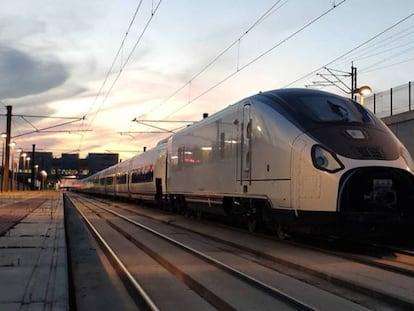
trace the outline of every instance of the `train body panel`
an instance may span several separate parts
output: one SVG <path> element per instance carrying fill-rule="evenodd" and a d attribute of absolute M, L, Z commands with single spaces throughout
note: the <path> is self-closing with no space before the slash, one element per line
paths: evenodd
<path fill-rule="evenodd" d="M 145 200 L 154 200 L 157 194 L 162 197 L 165 187 L 165 174 L 166 170 L 165 165 L 166 149 L 165 144 L 159 144 L 157 147 L 141 154 L 131 159 L 129 189 L 129 197 L 134 199 Z"/>
<path fill-rule="evenodd" d="M 356 219 L 362 222 L 367 219 L 398 220 L 414 216 L 411 206 L 414 201 L 414 164 L 406 149 L 385 125 L 370 112 L 352 100 L 321 91 L 302 89 L 285 89 L 260 93 L 231 105 L 221 111 L 174 134 L 152 149 L 118 165 L 114 166 L 86 179 L 88 191 L 179 205 L 183 208 L 200 209 L 230 216 L 239 216 L 249 219 L 261 220 L 272 225 L 299 223 L 308 221 L 317 224 L 325 220 L 332 224 L 343 217 Z"/>
<path fill-rule="evenodd" d="M 203 197 L 205 201 L 213 199 L 221 204 L 224 197 L 256 198 L 266 200 L 275 207 L 285 209 L 290 209 L 291 194 L 290 190 L 291 182 L 291 145 L 296 136 L 300 134 L 299 130 L 267 105 L 255 100 L 247 100 L 238 103 L 210 117 L 199 124 L 188 128 L 172 136 L 169 142 L 169 151 L 170 167 L 168 179 L 168 188 L 170 193 L 183 194 L 198 200 Z M 276 123 L 271 121 L 275 119 L 280 121 Z"/>
<path fill-rule="evenodd" d="M 129 182 L 131 167 L 131 161 L 127 160 L 119 163 L 116 168 L 116 173 L 114 183 L 115 181 L 115 192 L 117 196 L 125 197 L 129 197 Z"/>

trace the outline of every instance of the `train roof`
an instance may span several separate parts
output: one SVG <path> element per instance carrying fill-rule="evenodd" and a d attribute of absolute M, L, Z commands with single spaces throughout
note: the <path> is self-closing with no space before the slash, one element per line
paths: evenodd
<path fill-rule="evenodd" d="M 282 97 L 288 95 L 323 95 L 344 98 L 344 97 L 336 94 L 324 91 L 314 89 L 302 88 L 285 88 L 283 89 L 278 89 L 261 92 L 244 98 L 214 113 L 206 119 L 202 119 L 195 123 L 177 132 L 177 134 L 181 134 L 203 125 L 206 122 L 210 122 L 220 118 L 223 113 L 229 109 L 231 109 L 241 102 L 255 99 L 259 100 L 263 98 L 263 96 L 267 96 Z M 160 141 L 159 144 L 163 142 L 164 141 Z M 165 140 L 168 140 L 171 136 L 170 137 Z"/>
<path fill-rule="evenodd" d="M 304 88 L 283 88 L 285 89 L 268 90 L 270 91 L 261 92 L 255 95 L 251 96 L 245 99 L 251 98 L 255 98 L 261 95 L 271 95 L 275 96 L 292 95 L 292 94 L 297 95 L 323 95 L 339 97 L 343 98 L 343 96 L 328 92 L 314 89 Z"/>

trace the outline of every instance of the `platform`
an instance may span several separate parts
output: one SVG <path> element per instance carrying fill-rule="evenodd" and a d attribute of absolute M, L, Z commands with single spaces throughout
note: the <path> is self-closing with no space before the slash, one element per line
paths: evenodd
<path fill-rule="evenodd" d="M 66 246 L 62 194 L 58 192 L 41 191 L 43 192 L 21 192 L 0 194 L 0 310 L 69 310 L 67 263 L 67 253 Z"/>

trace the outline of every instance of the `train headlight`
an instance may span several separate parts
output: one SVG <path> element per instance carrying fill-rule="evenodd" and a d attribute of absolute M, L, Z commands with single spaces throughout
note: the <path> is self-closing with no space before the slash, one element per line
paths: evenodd
<path fill-rule="evenodd" d="M 325 149 L 322 146 L 318 145 L 314 145 L 311 152 L 312 154 L 312 161 L 314 166 L 318 169 L 332 173 L 336 172 L 344 168 L 344 166 L 339 160 L 336 156 L 336 155 Z"/>
<path fill-rule="evenodd" d="M 404 160 L 408 167 L 411 171 L 414 171 L 414 163 L 412 158 L 410 154 L 405 147 L 400 147 L 400 154 Z"/>

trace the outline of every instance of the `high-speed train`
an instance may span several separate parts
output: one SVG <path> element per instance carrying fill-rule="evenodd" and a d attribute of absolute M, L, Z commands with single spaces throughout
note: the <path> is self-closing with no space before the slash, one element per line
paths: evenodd
<path fill-rule="evenodd" d="M 408 151 L 381 120 L 355 101 L 333 94 L 317 90 L 303 89 L 281 89 L 261 93 L 244 99 L 170 136 L 148 151 L 95 174 L 83 180 L 83 191 L 162 203 L 180 211 L 205 212 L 225 215 L 231 218 L 242 219 L 253 229 L 258 224 L 264 224 L 282 232 L 287 229 L 316 230 L 323 228 L 336 228 L 354 223 L 370 226 L 401 223 L 411 219 L 414 214 L 414 164 Z"/>

